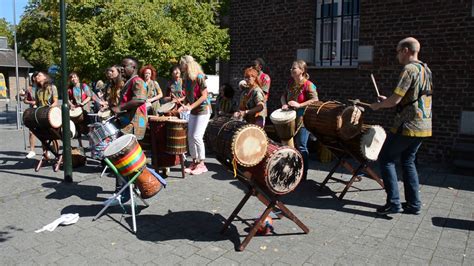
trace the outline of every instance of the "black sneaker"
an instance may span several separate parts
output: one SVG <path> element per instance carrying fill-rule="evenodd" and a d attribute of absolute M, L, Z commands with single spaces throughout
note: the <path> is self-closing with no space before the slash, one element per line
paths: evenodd
<path fill-rule="evenodd" d="M 421 210 L 416 208 L 409 205 L 407 204 L 409 203 L 404 202 L 403 204 L 402 202 L 403 213 L 408 214 L 419 215 L 421 212 Z"/>
<path fill-rule="evenodd" d="M 377 208 L 376 212 L 381 215 L 392 214 L 399 213 L 403 210 L 399 207 L 396 207 L 390 204 L 387 204 L 381 207 Z"/>

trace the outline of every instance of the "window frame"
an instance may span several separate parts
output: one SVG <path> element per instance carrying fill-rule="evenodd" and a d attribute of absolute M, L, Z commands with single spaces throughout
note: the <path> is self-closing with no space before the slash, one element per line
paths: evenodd
<path fill-rule="evenodd" d="M 315 66 L 319 68 L 349 68 L 358 67 L 358 53 L 360 26 L 360 0 L 316 0 L 316 7 L 315 32 L 315 49 L 314 58 Z M 349 20 L 350 36 L 350 40 L 343 39 L 345 33 L 344 26 Z M 344 52 L 343 47 L 345 42 L 349 42 L 349 54 L 348 58 L 343 58 Z M 329 50 L 326 54 L 335 54 L 323 60 L 325 45 L 329 44 Z M 344 11 L 345 7 L 344 3 L 350 2 L 350 12 Z M 330 28 L 330 36 L 326 36 L 325 28 Z M 356 24 L 358 29 L 353 29 Z M 328 24 L 332 26 L 326 27 Z M 325 4 L 329 7 L 324 7 Z"/>

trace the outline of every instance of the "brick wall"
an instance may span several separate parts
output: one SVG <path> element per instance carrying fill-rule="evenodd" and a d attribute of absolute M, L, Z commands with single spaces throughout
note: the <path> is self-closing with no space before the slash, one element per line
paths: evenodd
<path fill-rule="evenodd" d="M 369 77 L 371 72 L 375 75 L 381 94 L 390 95 L 396 83 L 401 66 L 396 63 L 395 46 L 400 39 L 409 36 L 417 37 L 422 45 L 420 59 L 428 63 L 433 72 L 435 94 L 433 100 L 434 107 L 433 130 L 434 136 L 426 141 L 419 153 L 420 159 L 424 161 L 449 162 L 451 155 L 451 147 L 459 141 L 474 143 L 474 136 L 459 135 L 461 111 L 474 109 L 474 19 L 471 15 L 472 0 L 454 1 L 393 1 L 361 0 L 360 44 L 373 46 L 374 55 L 372 63 L 361 63 L 357 69 L 328 69 L 310 68 L 311 80 L 318 86 L 320 98 L 324 100 L 335 100 L 344 101 L 350 98 L 357 98 L 369 102 L 375 100 L 375 92 Z M 280 96 L 288 79 L 291 62 L 296 59 L 296 49 L 314 48 L 315 1 L 306 0 L 284 1 L 247 1 L 231 1 L 230 27 L 231 43 L 231 58 L 229 64 L 229 80 L 234 86 L 242 77 L 242 67 L 250 63 L 257 57 L 262 57 L 266 60 L 272 80 L 271 96 L 269 102 L 270 111 L 278 107 Z M 393 110 L 374 112 L 367 109 L 365 121 L 389 127 L 393 116 Z"/>

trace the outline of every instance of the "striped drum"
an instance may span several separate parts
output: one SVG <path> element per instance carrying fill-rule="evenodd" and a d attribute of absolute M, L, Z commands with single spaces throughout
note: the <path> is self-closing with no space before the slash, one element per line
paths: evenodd
<path fill-rule="evenodd" d="M 126 134 L 111 142 L 104 152 L 104 156 L 109 159 L 112 163 L 117 169 L 119 173 L 125 177 L 131 177 L 137 173 L 142 171 L 146 163 L 146 158 L 135 136 L 131 134 Z"/>

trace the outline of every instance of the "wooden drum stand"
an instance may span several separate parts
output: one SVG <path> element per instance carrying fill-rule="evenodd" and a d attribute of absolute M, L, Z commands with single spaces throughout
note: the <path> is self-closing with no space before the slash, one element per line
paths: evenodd
<path fill-rule="evenodd" d="M 250 228 L 249 234 L 245 238 L 238 248 L 238 251 L 243 251 L 251 240 L 256 234 L 259 227 L 273 209 L 274 210 L 276 206 L 280 211 L 279 215 L 280 218 L 284 216 L 291 220 L 302 229 L 306 235 L 309 231 L 306 225 L 301 222 L 283 203 L 278 196 L 268 192 L 260 188 L 259 185 L 243 176 L 240 172 L 236 177 L 247 186 L 248 191 L 237 206 L 225 223 L 221 230 L 221 234 L 225 233 L 230 225 L 235 219 L 245 222 L 247 221 L 237 215 L 252 195 L 255 196 L 259 200 L 267 207 L 260 217 Z"/>

